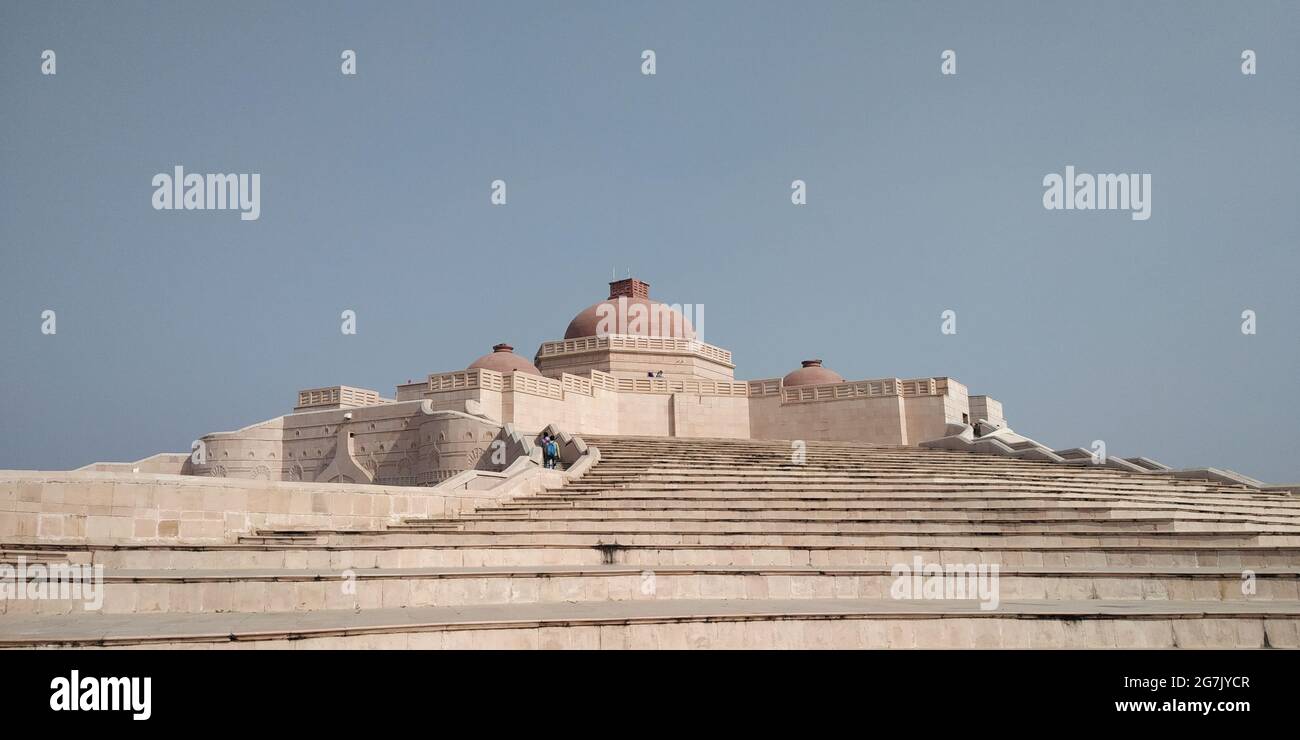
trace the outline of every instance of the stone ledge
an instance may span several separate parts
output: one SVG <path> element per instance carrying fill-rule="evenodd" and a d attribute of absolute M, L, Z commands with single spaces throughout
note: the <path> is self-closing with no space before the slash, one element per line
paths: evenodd
<path fill-rule="evenodd" d="M 362 610 L 327 610 L 289 613 L 16 617 L 4 619 L 0 647 L 113 647 L 306 639 L 436 631 L 537 629 L 541 628 L 768 621 L 1000 619 L 1058 622 L 1062 620 L 1155 621 L 1212 619 L 1285 620 L 1291 624 L 1286 636 L 1294 647 L 1300 615 L 1300 602 L 1040 601 L 1003 601 L 997 610 L 981 610 L 979 602 L 821 599 L 792 600 L 686 600 L 664 601 L 560 602 L 449 607 L 427 607 Z"/>

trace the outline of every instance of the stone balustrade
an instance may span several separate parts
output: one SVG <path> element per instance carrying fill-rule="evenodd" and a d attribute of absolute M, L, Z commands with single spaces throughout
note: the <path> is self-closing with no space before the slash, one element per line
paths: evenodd
<path fill-rule="evenodd" d="M 605 350 L 658 352 L 681 352 L 695 354 L 719 363 L 734 367 L 731 352 L 715 346 L 699 341 L 668 337 L 654 337 L 631 335 L 611 334 L 601 337 L 596 336 L 546 342 L 542 344 L 537 355 L 539 359 L 566 355 Z"/>

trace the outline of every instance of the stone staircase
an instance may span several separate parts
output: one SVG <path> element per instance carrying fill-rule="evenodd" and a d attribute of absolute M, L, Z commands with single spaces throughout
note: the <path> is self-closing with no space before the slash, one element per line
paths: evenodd
<path fill-rule="evenodd" d="M 104 608 L 91 614 L 72 601 L 0 600 L 0 646 L 335 647 L 1293 647 L 1300 645 L 1300 499 L 1234 485 L 1088 466 L 1071 466 L 951 451 L 830 442 L 753 441 L 585 436 L 601 461 L 577 482 L 449 519 L 409 519 L 380 531 L 267 530 L 220 545 L 176 545 L 0 543 L 1 551 L 105 566 Z M 983 609 L 979 598 L 895 598 L 898 566 L 998 567 L 997 608 Z"/>

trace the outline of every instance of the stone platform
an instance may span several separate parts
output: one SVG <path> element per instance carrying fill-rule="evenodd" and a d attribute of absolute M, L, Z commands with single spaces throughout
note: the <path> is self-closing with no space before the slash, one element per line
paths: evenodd
<path fill-rule="evenodd" d="M 524 647 L 528 648 L 773 647 L 1300 647 L 1300 500 L 1236 485 L 1088 466 L 1070 466 L 944 450 L 838 442 L 808 442 L 804 459 L 793 458 L 791 442 L 585 436 L 601 460 L 581 477 L 528 495 L 484 499 L 447 516 L 413 515 L 382 525 L 263 527 L 228 542 L 53 541 L 22 537 L 0 542 L 0 558 L 104 565 L 104 608 L 89 614 L 73 601 L 0 601 L 0 645 L 7 647 Z M 896 566 L 998 566 L 997 606 L 975 599 L 892 598 Z"/>

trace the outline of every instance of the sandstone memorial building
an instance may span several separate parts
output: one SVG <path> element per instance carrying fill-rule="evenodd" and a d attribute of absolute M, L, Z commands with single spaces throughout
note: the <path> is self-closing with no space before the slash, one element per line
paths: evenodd
<path fill-rule="evenodd" d="M 704 342 L 683 310 L 654 302 L 646 282 L 630 278 L 610 283 L 609 295 L 577 313 L 560 339 L 544 342 L 530 361 L 503 342 L 465 366 L 397 386 L 393 395 L 347 385 L 300 390 L 291 412 L 237 430 L 206 434 L 187 452 L 163 453 L 129 463 L 95 463 L 74 471 L 0 471 L 0 585 L 10 586 L 0 604 L 0 647 L 552 648 L 751 647 L 1296 647 L 1300 642 L 1300 508 L 1296 486 L 1271 485 L 1216 467 L 1176 470 L 1144 457 L 1107 457 L 1087 448 L 1051 449 L 1009 429 L 1000 402 L 947 377 L 847 379 L 813 358 L 779 378 L 739 380 L 730 350 Z M 58 591 L 61 568 L 75 568 L 98 587 L 95 605 Z M 557 440 L 559 465 L 543 465 L 542 443 Z M 627 313 L 659 316 L 653 322 L 627 321 Z"/>
<path fill-rule="evenodd" d="M 651 300 L 646 282 L 629 278 L 610 283 L 609 297 L 577 313 L 560 339 L 543 343 L 531 363 L 503 342 L 462 369 L 430 374 L 421 382 L 399 385 L 390 399 L 373 390 L 343 385 L 299 391 L 292 413 L 234 431 L 203 436 L 197 462 L 174 471 L 206 476 L 303 481 L 433 485 L 467 469 L 502 468 L 504 460 L 493 463 L 490 445 L 510 425 L 516 434 L 535 437 L 550 424 L 570 434 L 733 439 L 787 439 L 914 445 L 946 436 L 948 427 L 983 419 L 990 428 L 1005 427 L 1000 403 L 987 396 L 969 396 L 966 387 L 952 378 L 882 378 L 849 382 L 818 360 L 807 360 L 783 378 L 737 380 L 731 351 L 699 341 L 691 322 L 677 309 Z M 611 328 L 625 328 L 625 334 L 601 331 L 601 314 L 609 315 Z"/>

